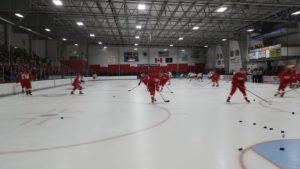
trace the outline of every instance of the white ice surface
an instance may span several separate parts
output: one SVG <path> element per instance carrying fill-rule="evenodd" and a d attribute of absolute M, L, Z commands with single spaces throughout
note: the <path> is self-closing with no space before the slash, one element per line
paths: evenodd
<path fill-rule="evenodd" d="M 165 103 L 156 95 L 158 102 L 152 105 L 146 89 L 143 85 L 129 93 L 128 90 L 137 84 L 137 80 L 114 80 L 112 81 L 92 81 L 85 84 L 84 95 L 69 95 L 71 87 L 62 87 L 34 92 L 32 97 L 20 95 L 0 98 L 0 169 L 139 169 L 241 169 L 239 158 L 241 152 L 237 151 L 241 147 L 245 149 L 255 144 L 266 141 L 282 139 L 280 131 L 283 130 L 287 133 L 285 139 L 300 139 L 300 90 L 288 93 L 285 98 L 274 98 L 272 94 L 276 91 L 277 85 L 261 84 L 247 84 L 248 89 L 271 101 L 271 106 L 248 93 L 251 103 L 246 104 L 238 90 L 232 99 L 232 103 L 228 105 L 225 101 L 230 89 L 230 83 L 222 82 L 220 88 L 213 88 L 209 85 L 205 87 L 200 87 L 207 82 L 180 80 L 173 80 L 169 88 L 175 92 L 171 95 L 165 87 L 163 94 L 171 103 Z M 247 169 L 251 169 L 255 166 L 271 166 L 263 160 L 255 160 L 255 154 L 245 154 L 244 160 Z M 273 131 L 263 129 L 263 126 L 273 127 Z M 293 116 L 291 112 L 297 113 Z M 243 119 L 243 123 L 238 122 Z M 255 122 L 256 126 L 251 124 Z"/>

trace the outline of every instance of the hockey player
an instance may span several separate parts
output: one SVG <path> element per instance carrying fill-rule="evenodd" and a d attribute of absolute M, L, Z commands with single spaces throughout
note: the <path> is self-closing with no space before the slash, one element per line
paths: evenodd
<path fill-rule="evenodd" d="M 294 66 L 293 65 L 290 69 L 291 73 L 291 77 L 290 88 L 294 88 L 297 87 L 298 79 L 297 81 L 297 76 L 296 67 Z"/>
<path fill-rule="evenodd" d="M 81 84 L 80 75 L 79 73 L 78 73 L 73 81 L 72 85 L 73 87 L 72 91 L 71 92 L 72 96 L 74 94 L 75 90 L 79 89 L 77 90 L 79 90 L 79 94 L 83 94 L 82 90 L 83 88 Z"/>
<path fill-rule="evenodd" d="M 33 74 L 32 74 L 30 70 L 27 70 L 24 76 L 23 82 L 25 89 L 27 97 L 28 95 L 32 95 L 32 86 L 31 81 L 35 80 L 35 78 Z"/>
<path fill-rule="evenodd" d="M 22 90 L 22 94 L 26 93 L 25 92 L 25 83 L 24 82 L 25 78 L 25 74 L 22 70 L 19 75 L 18 75 L 16 80 L 18 81 L 16 82 L 17 84 L 20 83 Z"/>
<path fill-rule="evenodd" d="M 189 71 L 188 76 L 190 82 L 191 80 L 196 78 L 196 73 L 192 72 L 190 72 Z"/>
<path fill-rule="evenodd" d="M 160 91 L 164 90 L 163 89 L 163 88 L 170 79 L 170 77 L 168 73 L 162 73 L 159 78 L 160 82 L 159 80 L 159 86 L 161 87 Z"/>
<path fill-rule="evenodd" d="M 214 87 L 216 87 L 214 86 L 219 87 L 219 83 L 220 75 L 214 71 L 212 71 L 211 76 L 212 86 Z"/>
<path fill-rule="evenodd" d="M 173 77 L 172 72 L 168 72 L 169 78 L 168 83 L 169 81 L 168 85 L 171 85 L 171 80 Z"/>
<path fill-rule="evenodd" d="M 140 77 L 140 80 L 138 84 L 140 87 L 141 83 L 142 83 L 146 85 L 146 87 L 149 79 L 149 75 L 148 75 L 144 73 L 142 73 Z"/>
<path fill-rule="evenodd" d="M 245 84 L 246 80 L 246 70 L 243 68 L 241 68 L 240 71 L 236 72 L 232 77 L 232 85 L 230 93 L 227 99 L 227 102 L 230 103 L 231 98 L 234 94 L 235 93 L 237 88 L 240 90 L 243 95 L 246 102 L 250 103 L 250 101 L 247 97 Z"/>
<path fill-rule="evenodd" d="M 277 93 L 273 96 L 277 96 L 280 95 L 280 97 L 284 97 L 286 87 L 290 84 L 292 79 L 292 75 L 289 69 L 285 68 L 284 68 L 282 72 L 278 74 L 277 78 L 278 78 L 280 82 Z"/>
<path fill-rule="evenodd" d="M 197 80 L 201 80 L 199 81 L 203 82 L 203 75 L 200 71 L 197 75 Z"/>
<path fill-rule="evenodd" d="M 150 94 L 151 98 L 151 102 L 154 103 L 156 101 L 155 96 L 155 92 L 157 91 L 158 93 L 159 89 L 159 78 L 157 73 L 156 72 L 152 72 L 150 73 L 149 74 L 149 78 L 147 83 L 147 87 L 148 91 Z"/>

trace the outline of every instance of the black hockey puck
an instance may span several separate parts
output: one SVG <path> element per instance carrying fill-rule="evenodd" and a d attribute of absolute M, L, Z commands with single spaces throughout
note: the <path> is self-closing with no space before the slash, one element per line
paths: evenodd
<path fill-rule="evenodd" d="M 273 130 L 273 128 L 269 128 L 269 130 Z"/>
<path fill-rule="evenodd" d="M 254 102 L 257 100 L 253 99 Z"/>
<path fill-rule="evenodd" d="M 285 151 L 285 148 L 281 147 L 280 149 L 281 151 Z"/>
<path fill-rule="evenodd" d="M 264 126 L 264 129 L 267 129 L 267 126 Z"/>
<path fill-rule="evenodd" d="M 241 120 L 238 122 L 242 123 L 244 121 Z"/>
<path fill-rule="evenodd" d="M 285 131 L 281 131 L 282 134 L 286 132 Z"/>
<path fill-rule="evenodd" d="M 243 151 L 243 148 L 240 148 L 237 150 L 242 151 Z"/>
<path fill-rule="evenodd" d="M 61 117 L 61 119 L 64 119 L 64 117 Z"/>
<path fill-rule="evenodd" d="M 256 125 L 256 123 L 253 123 L 253 125 Z"/>
<path fill-rule="evenodd" d="M 292 112 L 293 116 L 295 113 L 296 112 Z"/>

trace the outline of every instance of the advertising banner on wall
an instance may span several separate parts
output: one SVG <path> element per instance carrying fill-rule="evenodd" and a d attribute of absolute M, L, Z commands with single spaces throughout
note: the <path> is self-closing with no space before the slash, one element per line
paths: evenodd
<path fill-rule="evenodd" d="M 269 58 L 280 57 L 281 55 L 281 45 L 279 44 L 280 45 L 276 45 L 262 48 L 258 49 L 251 50 L 248 55 L 249 59 L 260 59 Z"/>

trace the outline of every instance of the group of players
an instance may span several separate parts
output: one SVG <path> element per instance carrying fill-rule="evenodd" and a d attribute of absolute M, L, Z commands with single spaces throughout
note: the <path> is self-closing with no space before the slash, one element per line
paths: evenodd
<path fill-rule="evenodd" d="M 165 72 L 161 73 L 162 72 L 156 73 L 157 72 L 152 72 L 148 74 L 145 73 L 141 74 L 140 80 L 138 84 L 139 85 L 141 85 L 142 82 L 145 86 L 146 84 L 147 89 L 150 94 L 151 100 L 152 103 L 156 102 L 156 100 L 155 96 L 156 92 L 161 92 L 166 84 L 169 83 L 169 84 L 171 83 L 170 80 L 172 76 L 173 75 L 169 72 L 170 73 Z"/>
<path fill-rule="evenodd" d="M 150 95 L 152 103 L 156 102 L 155 96 L 156 92 L 161 92 L 167 83 L 171 84 L 172 72 L 152 72 L 148 74 L 145 73 L 141 74 L 140 80 L 138 85 L 145 84 Z M 285 91 L 288 86 L 292 88 L 298 86 L 295 84 L 299 84 L 300 79 L 297 75 L 295 66 L 290 68 L 286 67 L 282 71 L 276 78 L 280 81 L 277 93 L 274 95 L 277 96 L 284 97 Z M 247 97 L 245 82 L 247 81 L 247 77 L 246 70 L 243 68 L 233 74 L 231 81 L 232 81 L 231 85 L 231 89 L 226 101 L 229 102 L 238 88 L 243 95 L 246 102 L 250 103 L 250 101 Z M 17 83 L 20 83 L 22 88 L 22 93 L 26 93 L 27 96 L 32 94 L 32 87 L 31 82 L 37 78 L 32 74 L 30 70 L 24 71 L 26 72 L 21 72 L 17 78 Z M 83 88 L 81 84 L 82 82 L 80 74 L 76 74 L 72 84 L 73 88 L 72 89 L 71 94 L 74 94 L 75 90 L 79 89 L 79 94 L 83 94 L 82 90 Z M 215 71 L 209 71 L 208 76 L 211 81 L 212 87 L 219 87 L 220 75 Z M 199 80 L 203 83 L 203 74 L 201 73 L 195 74 L 197 73 L 190 72 L 188 75 L 189 80 L 195 79 Z"/>
<path fill-rule="evenodd" d="M 34 75 L 32 74 L 31 70 L 27 70 L 25 71 L 21 71 L 19 75 L 17 77 L 17 81 L 16 83 L 21 85 L 23 95 L 25 92 L 28 97 L 28 95 L 32 95 L 32 88 L 31 81 L 35 80 L 36 79 Z"/>
<path fill-rule="evenodd" d="M 152 72 L 148 74 L 142 73 L 139 84 L 144 83 L 146 86 L 150 94 L 152 103 L 156 102 L 155 96 L 155 92 L 159 92 L 162 91 L 167 82 L 171 80 L 171 73 L 158 73 Z M 275 96 L 281 95 L 279 96 L 284 97 L 285 91 L 288 86 L 292 88 L 296 87 L 299 83 L 300 79 L 297 75 L 295 66 L 290 68 L 284 68 L 282 72 L 281 71 L 276 78 L 280 81 L 277 93 L 276 92 Z M 230 103 L 232 97 L 235 93 L 238 88 L 243 96 L 245 101 L 250 104 L 250 101 L 247 96 L 247 90 L 245 84 L 247 80 L 247 76 L 246 69 L 242 68 L 240 70 L 234 73 L 231 79 L 231 89 L 229 94 L 226 100 L 226 102 Z M 211 71 L 208 73 L 208 77 L 211 81 L 212 87 L 219 87 L 220 75 L 215 71 Z M 188 75 L 189 80 L 195 79 L 203 82 L 203 74 L 201 73 L 195 74 L 197 73 L 190 72 Z"/>

